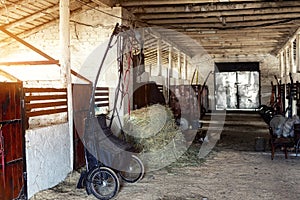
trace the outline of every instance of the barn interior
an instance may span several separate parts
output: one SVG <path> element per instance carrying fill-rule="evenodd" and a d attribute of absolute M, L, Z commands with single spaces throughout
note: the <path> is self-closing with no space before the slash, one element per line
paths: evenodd
<path fill-rule="evenodd" d="M 250 199 L 299 199 L 299 171 L 297 167 L 300 161 L 298 155 L 300 136 L 299 120 L 300 90 L 300 1 L 238 0 L 152 0 L 148 1 L 132 0 L 0 0 L 0 199 L 64 199 L 63 192 L 73 199 L 98 198 L 96 189 L 76 190 L 76 185 L 85 170 L 91 176 L 97 173 L 87 167 L 90 163 L 86 151 L 92 152 L 98 136 L 86 138 L 87 133 L 108 130 L 115 136 L 109 140 L 124 144 L 117 147 L 125 149 L 124 140 L 131 143 L 140 153 L 134 152 L 145 166 L 145 174 L 138 183 L 118 186 L 108 198 L 125 199 L 241 199 L 246 197 Z M 268 166 L 287 169 L 281 175 L 268 171 Z M 119 185 L 119 170 L 108 169 L 109 173 Z M 106 114 L 105 129 L 93 119 Z M 253 190 L 246 191 L 241 185 L 236 185 L 238 192 L 229 189 L 236 179 L 236 184 L 244 184 Z M 272 179 L 282 183 L 285 190 L 276 190 L 277 185 L 272 185 Z M 226 176 L 226 186 L 220 185 L 218 176 Z M 177 183 L 169 177 L 180 178 L 187 176 L 187 180 Z M 226 175 L 235 172 L 242 173 L 238 178 Z M 252 180 L 254 173 L 256 178 L 261 178 L 261 185 Z M 217 164 L 221 161 L 228 166 L 225 170 Z M 277 135 L 279 120 L 281 133 Z M 246 177 L 248 183 L 242 182 L 242 177 Z M 250 170 L 249 174 L 243 174 L 243 170 Z M 155 151 L 155 157 L 148 156 Z M 163 153 L 156 150 L 165 149 Z M 178 188 L 171 188 L 177 184 Z"/>

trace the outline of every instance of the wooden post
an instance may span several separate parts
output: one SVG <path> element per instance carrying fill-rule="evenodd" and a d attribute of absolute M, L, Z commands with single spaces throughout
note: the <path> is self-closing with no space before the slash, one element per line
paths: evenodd
<path fill-rule="evenodd" d="M 171 45 L 169 48 L 169 78 L 172 77 L 173 77 L 173 64 L 172 66 L 173 62 L 172 53 L 173 49 Z"/>
<path fill-rule="evenodd" d="M 73 152 L 73 125 L 72 92 L 71 72 L 70 61 L 70 28 L 69 26 L 70 12 L 69 8 L 70 0 L 60 0 L 59 9 L 60 18 L 59 21 L 59 28 L 61 56 L 60 58 L 61 72 L 61 77 L 63 84 L 63 86 L 67 88 L 68 110 L 68 122 L 69 128 L 70 148 L 70 169 L 73 170 L 74 153 Z"/>
<path fill-rule="evenodd" d="M 158 76 L 161 76 L 162 74 L 162 54 L 161 43 L 161 39 L 158 39 L 157 44 L 157 61 L 158 71 L 159 69 L 158 74 Z"/>
<path fill-rule="evenodd" d="M 183 59 L 183 79 L 187 80 L 187 69 L 188 71 L 187 64 L 187 56 L 188 55 L 184 54 Z"/>
<path fill-rule="evenodd" d="M 300 71 L 300 31 L 298 34 L 297 32 L 296 39 L 296 70 L 299 71 Z"/>
<path fill-rule="evenodd" d="M 291 73 L 295 73 L 296 72 L 296 68 L 294 58 L 294 54 L 293 41 L 295 40 L 291 40 L 289 48 L 290 50 L 289 58 L 290 60 L 289 64 L 290 62 L 290 69 L 291 67 L 290 71 Z"/>
<path fill-rule="evenodd" d="M 181 52 L 182 51 L 178 50 L 178 60 L 177 58 L 178 64 L 178 79 L 181 79 L 182 77 L 181 61 Z"/>
<path fill-rule="evenodd" d="M 280 67 L 279 71 L 280 69 L 280 79 L 282 80 L 285 73 L 284 68 L 284 51 L 281 51 L 279 55 L 279 59 L 280 63 L 279 62 Z"/>
<path fill-rule="evenodd" d="M 289 49 L 287 46 L 284 51 L 285 51 L 285 70 L 286 74 L 285 72 L 285 77 L 289 75 L 290 70 L 289 61 L 289 52 L 290 54 Z M 287 83 L 287 79 L 285 79 L 285 83 Z"/>

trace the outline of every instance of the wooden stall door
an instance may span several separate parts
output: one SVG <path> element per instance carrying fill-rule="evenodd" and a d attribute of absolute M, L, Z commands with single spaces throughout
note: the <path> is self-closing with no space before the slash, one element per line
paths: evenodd
<path fill-rule="evenodd" d="M 0 200 L 10 200 L 15 198 L 20 197 L 21 191 L 25 183 L 23 174 L 24 174 L 26 168 L 25 166 L 24 135 L 24 131 L 22 125 L 22 111 L 21 100 L 23 99 L 22 90 L 22 82 L 16 83 L 0 83 L 0 121 L 2 125 L 2 146 L 4 146 L 2 156 L 0 154 Z M 27 199 L 23 195 L 26 194 L 26 186 L 22 193 L 23 199 Z M 4 154 L 4 162 L 3 164 L 2 157 Z"/>
<path fill-rule="evenodd" d="M 82 167 L 86 164 L 84 152 L 84 146 L 81 140 L 81 137 L 83 137 L 84 131 L 84 119 L 87 117 L 89 109 L 89 104 L 92 88 L 92 86 L 88 84 L 73 84 L 73 101 L 74 127 L 74 131 L 73 135 L 74 141 L 74 169 L 78 169 Z"/>
<path fill-rule="evenodd" d="M 84 166 L 86 163 L 84 151 L 84 146 L 81 140 L 84 134 L 84 129 L 85 125 L 84 123 L 87 116 L 88 116 L 90 107 L 89 107 L 92 90 L 92 85 L 86 84 L 73 84 L 73 99 L 74 129 L 74 169 L 78 169 Z M 102 110 L 109 110 L 109 87 L 97 87 L 95 91 L 94 102 L 96 108 Z"/>

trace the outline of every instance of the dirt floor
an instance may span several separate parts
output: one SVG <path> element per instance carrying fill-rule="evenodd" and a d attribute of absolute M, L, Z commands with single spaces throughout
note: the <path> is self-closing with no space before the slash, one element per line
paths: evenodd
<path fill-rule="evenodd" d="M 201 144 L 197 138 L 186 153 L 185 155 L 176 162 L 169 166 L 157 171 L 146 173 L 145 177 L 139 182 L 134 184 L 122 183 L 119 193 L 115 199 L 120 200 L 181 200 L 192 199 L 199 200 L 203 199 L 216 200 L 222 200 L 226 199 L 235 200 L 258 200 L 262 199 L 271 200 L 291 200 L 300 199 L 300 156 L 296 157 L 294 152 L 290 152 L 288 159 L 284 159 L 284 155 L 279 148 L 276 152 L 274 160 L 271 160 L 269 145 L 266 145 L 266 151 L 255 151 L 255 138 L 262 137 L 268 140 L 268 130 L 266 125 L 260 118 L 258 114 L 232 113 L 227 113 L 224 127 L 220 139 L 215 147 L 205 158 L 199 159 L 198 154 Z M 84 189 L 76 189 L 76 185 L 79 178 L 79 172 L 73 172 L 66 178 L 64 182 L 53 188 L 36 194 L 31 200 L 39 200 L 70 199 L 74 200 L 87 199 L 97 199 L 91 195 L 89 197 Z M 205 132 L 210 121 L 209 113 L 204 119 L 205 123 L 202 130 Z"/>

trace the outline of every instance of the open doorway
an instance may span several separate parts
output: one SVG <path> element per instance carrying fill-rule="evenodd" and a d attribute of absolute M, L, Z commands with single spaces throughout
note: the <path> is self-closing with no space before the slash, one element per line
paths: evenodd
<path fill-rule="evenodd" d="M 216 106 L 216 110 L 253 110 L 259 107 L 260 103 L 260 79 L 259 62 L 240 62 L 236 63 L 215 63 L 215 90 Z"/>

